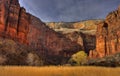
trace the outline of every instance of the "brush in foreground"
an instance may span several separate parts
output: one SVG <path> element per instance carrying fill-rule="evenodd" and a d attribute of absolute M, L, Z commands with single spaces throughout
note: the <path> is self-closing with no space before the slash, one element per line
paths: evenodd
<path fill-rule="evenodd" d="M 49 67 L 14 67 L 10 66 L 2 67 L 1 65 L 0 70 L 0 76 L 119 76 L 120 72 L 120 68 L 113 68 L 97 67 L 61 67 L 63 66 L 57 67 L 51 67 L 53 66 Z"/>

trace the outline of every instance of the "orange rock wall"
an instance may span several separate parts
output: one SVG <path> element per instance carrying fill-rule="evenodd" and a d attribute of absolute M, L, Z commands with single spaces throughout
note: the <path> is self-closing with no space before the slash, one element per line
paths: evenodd
<path fill-rule="evenodd" d="M 98 55 L 92 54 L 92 53 L 91 51 L 89 56 L 92 57 L 103 57 L 109 55 L 114 54 L 118 52 L 120 52 L 120 5 L 119 8 L 115 11 L 112 12 L 108 14 L 104 22 L 102 22 L 98 25 L 96 35 L 96 49 L 93 51 L 98 53 L 96 54 Z"/>

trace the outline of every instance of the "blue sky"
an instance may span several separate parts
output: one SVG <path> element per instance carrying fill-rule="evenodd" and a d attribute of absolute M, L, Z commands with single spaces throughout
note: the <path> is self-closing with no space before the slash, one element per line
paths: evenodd
<path fill-rule="evenodd" d="M 118 5 L 120 5 L 120 0 L 19 0 L 19 1 L 21 5 L 22 6 L 26 8 L 27 12 L 28 12 L 40 18 L 42 21 L 47 22 L 57 22 L 61 21 L 68 22 L 78 21 L 92 19 L 104 19 L 108 13 L 118 8 Z"/>

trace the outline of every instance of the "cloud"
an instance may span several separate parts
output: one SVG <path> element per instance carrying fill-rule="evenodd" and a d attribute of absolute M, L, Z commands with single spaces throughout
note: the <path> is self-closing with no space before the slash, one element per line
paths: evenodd
<path fill-rule="evenodd" d="M 88 19 L 94 19 L 105 18 L 105 17 L 108 13 L 108 12 L 112 11 L 116 9 L 120 3 L 120 0 L 20 0 L 20 4 L 26 8 L 28 12 L 29 12 L 38 17 L 43 21 L 48 21 L 46 22 L 55 21 L 68 21 L 66 22 L 74 21 L 78 21 Z"/>

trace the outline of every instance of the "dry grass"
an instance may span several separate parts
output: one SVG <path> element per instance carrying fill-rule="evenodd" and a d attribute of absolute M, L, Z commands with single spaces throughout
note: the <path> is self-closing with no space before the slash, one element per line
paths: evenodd
<path fill-rule="evenodd" d="M 112 68 L 96 67 L 51 67 L 53 66 L 49 67 L 13 67 L 9 66 L 3 67 L 1 65 L 0 70 L 0 76 L 120 76 L 120 68 Z"/>

